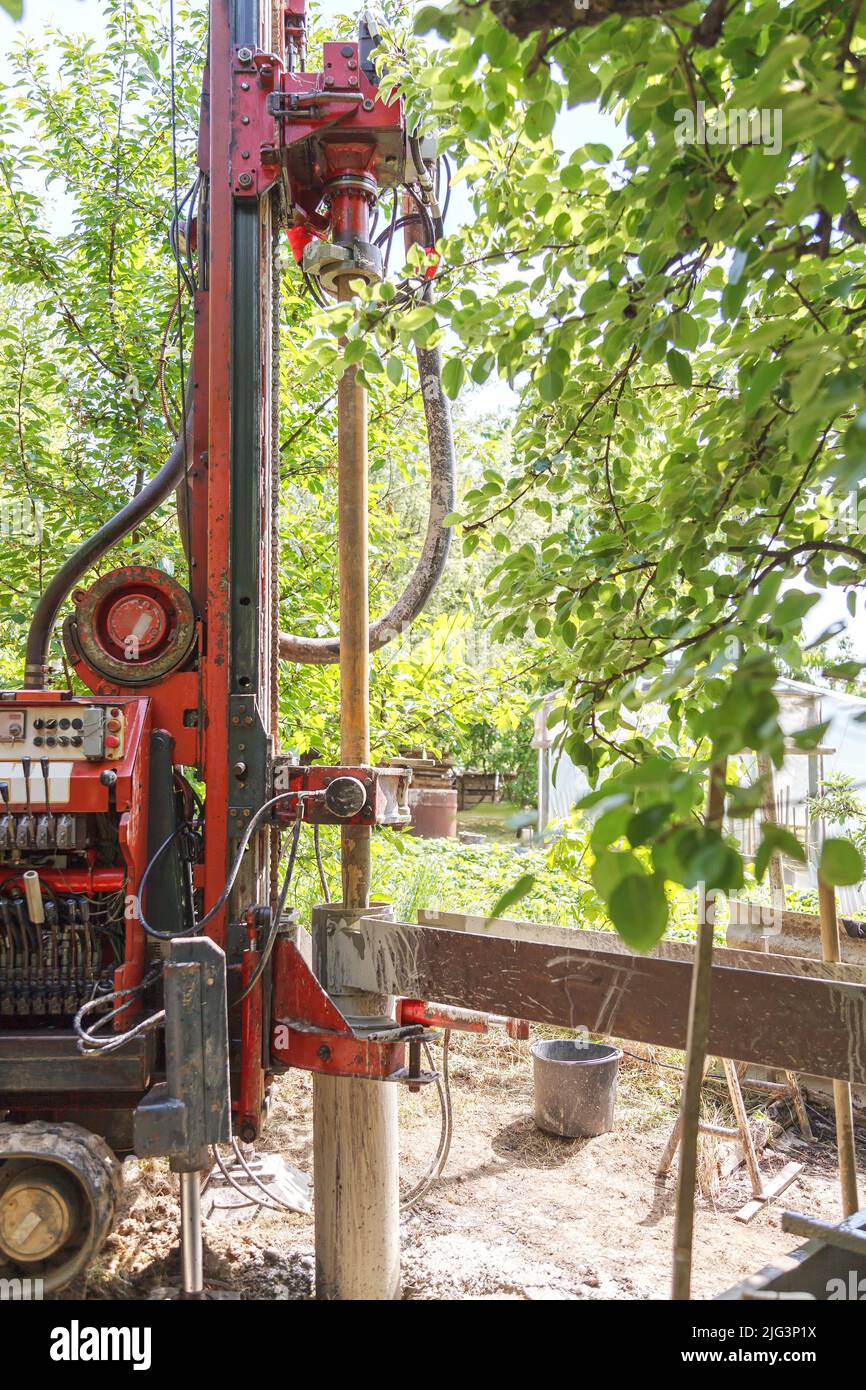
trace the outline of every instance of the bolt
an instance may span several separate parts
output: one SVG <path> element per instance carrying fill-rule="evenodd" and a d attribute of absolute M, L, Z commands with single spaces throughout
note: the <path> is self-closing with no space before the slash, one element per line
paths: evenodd
<path fill-rule="evenodd" d="M 238 761 L 233 766 L 233 775 L 240 780 L 246 775 L 247 769 L 246 763 L 242 761 Z"/>
<path fill-rule="evenodd" d="M 350 76 L 348 79 L 348 85 L 351 87 L 358 87 L 358 80 L 357 76 Z"/>
<path fill-rule="evenodd" d="M 356 60 L 352 59 L 347 63 L 347 68 L 351 71 L 357 70 L 358 65 Z"/>
<path fill-rule="evenodd" d="M 241 155 L 242 159 L 247 160 L 250 158 L 250 150 L 242 150 Z"/>
<path fill-rule="evenodd" d="M 253 722 L 252 716 L 247 715 L 249 716 L 245 716 L 244 721 L 245 726 L 252 726 Z"/>
<path fill-rule="evenodd" d="M 256 1129 L 251 1123 L 247 1122 L 241 1126 L 241 1132 L 240 1136 L 243 1142 L 248 1143 L 253 1143 L 256 1138 Z"/>
<path fill-rule="evenodd" d="M 253 181 L 253 176 L 248 172 L 242 172 L 238 178 L 238 185 L 242 188 L 251 188 Z"/>
<path fill-rule="evenodd" d="M 322 1044 L 317 1050 L 316 1056 L 323 1061 L 329 1060 L 331 1056 L 331 1050 L 326 1044 Z"/>
<path fill-rule="evenodd" d="M 253 53 L 249 47 L 242 47 L 238 49 L 237 57 L 239 62 L 244 63 L 248 63 L 252 61 Z"/>
<path fill-rule="evenodd" d="M 241 89 L 245 91 L 250 91 L 250 83 L 245 80 L 241 84 Z"/>
<path fill-rule="evenodd" d="M 235 727 L 240 724 L 240 717 L 236 715 L 232 717 L 232 723 Z"/>
<path fill-rule="evenodd" d="M 420 1085 L 417 1079 L 420 1077 L 421 1050 L 420 1039 L 410 1039 L 408 1047 L 408 1089 L 410 1093 L 417 1093 L 420 1089 Z"/>
<path fill-rule="evenodd" d="M 363 101 L 362 106 L 365 111 L 369 111 L 373 109 L 374 105 L 374 101 L 368 98 Z M 391 163 L 396 163 L 396 156 L 386 156 L 386 162 Z"/>
<path fill-rule="evenodd" d="M 241 123 L 245 125 L 249 125 L 250 121 L 250 117 L 247 115 L 243 115 L 241 119 Z"/>
<path fill-rule="evenodd" d="M 331 74 L 325 77 L 325 86 L 330 87 L 334 85 L 334 78 Z"/>

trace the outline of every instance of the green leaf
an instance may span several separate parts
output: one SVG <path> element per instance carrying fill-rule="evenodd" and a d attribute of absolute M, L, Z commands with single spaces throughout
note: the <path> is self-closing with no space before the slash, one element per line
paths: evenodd
<path fill-rule="evenodd" d="M 686 356 L 675 349 L 670 349 L 666 355 L 666 362 L 672 378 L 677 384 L 683 387 L 690 387 L 692 383 L 692 370 L 689 360 Z"/>
<path fill-rule="evenodd" d="M 461 390 L 465 377 L 465 368 L 462 358 L 456 357 L 448 360 L 445 364 L 442 371 L 442 383 L 447 394 L 451 399 L 455 399 Z"/>
<path fill-rule="evenodd" d="M 556 109 L 549 101 L 543 100 L 530 105 L 526 115 L 525 129 L 528 137 L 534 140 L 540 140 L 552 133 L 557 115 Z"/>
<path fill-rule="evenodd" d="M 668 801 L 656 804 L 632 816 L 629 820 L 626 827 L 626 836 L 633 847 L 644 844 L 653 839 L 667 822 L 674 807 L 673 803 Z"/>
<path fill-rule="evenodd" d="M 826 839 L 823 846 L 819 864 L 819 874 L 824 882 L 832 886 L 851 886 L 859 884 L 864 879 L 864 863 L 862 854 L 850 841 L 839 839 Z"/>
<path fill-rule="evenodd" d="M 440 6 L 431 4 L 420 7 L 415 16 L 414 26 L 416 34 L 423 35 L 437 29 L 443 17 L 443 12 Z"/>
<path fill-rule="evenodd" d="M 663 881 L 659 875 L 631 874 L 621 880 L 612 892 L 608 904 L 611 920 L 624 941 L 633 949 L 642 953 L 650 951 L 664 934 L 668 919 L 668 908 Z"/>
<path fill-rule="evenodd" d="M 532 874 L 526 874 L 521 876 L 513 886 L 500 895 L 494 904 L 487 919 L 488 923 L 497 918 L 502 916 L 504 912 L 529 894 L 535 884 L 536 876 Z"/>
<path fill-rule="evenodd" d="M 544 402 L 553 403 L 561 396 L 564 386 L 564 380 L 560 373 L 548 369 L 539 377 L 538 384 L 539 395 Z"/>
<path fill-rule="evenodd" d="M 762 881 L 772 856 L 776 852 L 780 852 L 800 862 L 806 862 L 806 856 L 802 845 L 794 834 L 781 826 L 765 821 L 762 828 L 762 840 L 755 858 L 754 871 L 756 880 Z"/>

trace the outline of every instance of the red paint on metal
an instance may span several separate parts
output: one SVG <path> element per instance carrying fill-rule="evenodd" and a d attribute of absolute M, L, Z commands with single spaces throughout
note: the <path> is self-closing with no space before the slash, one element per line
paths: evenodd
<path fill-rule="evenodd" d="M 277 941 L 273 956 L 272 1035 L 271 1056 L 280 1065 L 332 1075 L 384 1080 L 401 1071 L 405 1063 L 405 1041 L 372 1041 L 357 1037 L 310 970 L 294 943 L 286 937 Z"/>
<path fill-rule="evenodd" d="M 434 1028 L 452 1029 L 486 1035 L 489 1026 L 484 1018 L 468 1018 L 458 1010 L 450 1009 L 446 1006 L 414 999 L 402 998 L 397 1001 L 397 1019 L 401 1026 L 413 1024 Z"/>
<path fill-rule="evenodd" d="M 135 642 L 139 651 L 151 652 L 159 648 L 168 632 L 168 617 L 162 606 L 150 595 L 139 593 L 120 597 L 110 604 L 105 616 L 105 624 L 110 640 L 122 650 L 131 642 Z"/>
<path fill-rule="evenodd" d="M 232 185 L 230 181 L 230 150 L 232 141 L 230 15 L 230 0 L 212 0 L 210 34 L 210 192 L 209 325 L 206 362 L 208 371 L 207 612 L 203 691 L 204 716 L 204 774 L 208 807 L 205 830 L 205 910 L 209 910 L 221 893 L 228 872 L 228 819 L 224 812 L 230 802 L 228 762 L 229 728 L 229 602 L 232 312 Z M 208 924 L 207 933 L 220 945 L 225 947 L 226 914 L 224 907 Z"/>
<path fill-rule="evenodd" d="M 126 871 L 122 868 L 102 868 L 62 870 L 40 867 L 38 871 L 40 880 L 55 892 L 67 894 L 82 894 L 90 896 L 100 893 L 115 893 L 121 891 L 127 883 Z M 0 884 L 17 879 L 27 865 L 5 868 L 0 869 Z"/>

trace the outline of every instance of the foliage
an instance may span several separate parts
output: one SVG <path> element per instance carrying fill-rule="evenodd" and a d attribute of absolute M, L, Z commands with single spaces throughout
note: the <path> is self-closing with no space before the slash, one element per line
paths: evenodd
<path fill-rule="evenodd" d="M 371 295 L 360 328 L 383 354 L 408 337 L 445 341 L 449 389 L 499 373 L 519 393 L 512 468 L 492 472 L 461 500 L 465 550 L 491 547 L 499 559 L 491 575 L 496 637 L 537 641 L 549 688 L 562 688 L 565 749 L 602 789 L 594 798 L 595 885 L 620 926 L 635 920 L 642 899 L 654 905 L 644 945 L 664 928 L 663 883 L 733 889 L 743 884 L 742 857 L 700 818 L 708 766 L 719 757 L 759 751 L 782 763 L 784 744 L 773 687 L 778 670 L 802 671 L 802 622 L 825 589 L 840 591 L 853 614 L 866 560 L 861 484 L 866 476 L 864 381 L 866 18 L 857 2 L 828 7 L 813 0 L 540 7 L 523 0 L 452 3 L 420 11 L 419 30 L 437 29 L 447 42 L 431 62 L 415 41 L 390 53 L 391 70 L 462 170 L 476 216 L 444 244 L 437 305 L 400 317 Z M 624 144 L 617 156 L 598 142 L 560 150 L 565 113 L 590 101 L 615 118 Z M 651 699 L 666 712 L 650 736 L 636 729 L 638 711 Z M 759 794 L 738 791 L 729 798 L 738 817 L 753 810 Z M 545 519 L 543 539 L 526 539 L 526 514 Z M 835 669 L 844 678 L 860 671 L 850 661 Z"/>
<path fill-rule="evenodd" d="M 6 685 L 20 681 L 22 639 L 37 596 L 59 562 L 131 496 L 164 459 L 169 441 L 160 406 L 157 368 L 163 331 L 176 293 L 175 270 L 164 240 L 173 196 L 167 30 L 164 5 L 121 0 L 106 6 L 102 44 L 48 30 L 39 44 L 22 40 L 11 57 L 17 83 L 0 116 L 0 399 L 0 508 L 3 516 L 4 580 L 0 619 L 0 664 Z M 198 81 L 204 37 L 199 7 L 187 12 L 177 46 L 178 159 L 188 171 L 198 118 Z M 184 561 L 168 506 L 125 547 L 128 557 L 174 569 Z M 177 345 L 167 348 L 167 390 L 177 399 L 179 372 Z"/>
<path fill-rule="evenodd" d="M 515 860 L 521 874 L 532 876 L 532 887 L 520 904 L 519 915 L 523 919 L 567 926 L 605 925 L 604 916 L 589 879 L 576 877 L 570 865 L 550 860 L 542 849 L 522 850 L 517 856 L 512 846 L 493 842 L 470 847 L 451 840 L 430 840 L 384 831 L 373 838 L 373 871 L 377 897 L 394 902 L 397 918 L 404 921 L 414 921 L 420 908 L 462 911 L 487 917 L 503 894 L 515 883 Z M 311 907 L 322 899 L 312 848 L 306 843 L 298 857 L 298 868 L 293 891 L 304 920 L 308 920 Z M 331 885 L 339 881 L 339 857 L 338 832 L 322 831 L 323 856 Z"/>
<path fill-rule="evenodd" d="M 172 438 L 160 406 L 158 367 L 163 356 L 170 410 L 178 418 L 180 368 L 176 318 L 163 338 L 177 290 L 177 270 L 166 239 L 173 203 L 168 6 L 163 0 L 106 0 L 104 36 L 97 42 L 50 30 L 38 42 L 23 41 L 12 55 L 17 84 L 0 120 L 0 508 L 5 573 L 0 605 L 0 684 L 13 687 L 20 680 L 23 639 L 38 593 L 63 559 L 139 488 L 164 460 Z M 386 759 L 403 743 L 422 741 L 471 761 L 486 720 L 504 740 L 514 737 L 526 705 L 526 686 L 515 647 L 491 646 L 480 637 L 476 573 L 458 555 L 436 607 L 418 629 L 374 660 L 375 754 Z M 308 374 L 307 346 L 319 323 L 290 255 L 284 255 L 282 280 L 281 621 L 292 630 L 326 636 L 337 630 L 335 376 L 331 369 Z M 370 372 L 372 603 L 377 612 L 388 607 L 411 567 L 426 514 L 427 459 L 414 356 L 409 343 L 388 374 Z M 283 671 L 281 710 L 285 739 L 300 751 L 317 745 L 326 757 L 337 757 L 337 670 L 289 667 Z M 193 176 L 206 13 L 202 5 L 176 6 L 176 85 L 180 194 Z M 129 561 L 157 564 L 185 578 L 185 564 L 171 501 L 100 565 L 100 570 Z M 491 428 L 457 430 L 467 468 L 477 471 L 503 446 Z M 189 356 L 191 313 L 184 300 L 184 350 Z M 502 704 L 502 688 L 514 690 L 514 703 Z"/>
<path fill-rule="evenodd" d="M 855 778 L 841 773 L 831 773 L 826 779 L 818 795 L 809 799 L 808 809 L 810 818 L 824 821 L 832 828 L 842 831 L 862 852 L 866 852 L 866 801 L 857 793 Z"/>

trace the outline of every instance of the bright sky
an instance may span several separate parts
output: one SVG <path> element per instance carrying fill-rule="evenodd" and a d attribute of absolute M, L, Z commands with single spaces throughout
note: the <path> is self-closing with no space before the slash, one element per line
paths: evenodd
<path fill-rule="evenodd" d="M 99 36 L 102 26 L 101 0 L 24 0 L 25 14 L 22 24 L 14 24 L 4 12 L 0 12 L 0 82 L 5 86 L 11 71 L 7 54 L 21 33 L 38 37 L 49 24 L 67 30 Z M 557 144 L 567 152 L 588 141 L 603 141 L 616 152 L 622 146 L 624 138 L 611 119 L 589 104 L 565 113 L 558 122 L 555 133 Z M 832 591 L 825 595 L 808 616 L 806 622 L 806 640 L 813 640 L 832 623 L 842 621 L 846 623 L 858 657 L 866 659 L 866 609 L 861 598 L 856 618 L 852 621 L 847 614 L 842 593 Z M 511 402 L 514 398 L 507 386 L 492 384 L 476 396 L 479 408 L 487 410 Z M 326 15 L 356 13 L 360 6 L 358 0 L 320 0 L 320 9 Z M 452 203 L 453 216 L 461 221 L 469 212 L 465 189 L 458 183 Z"/>

